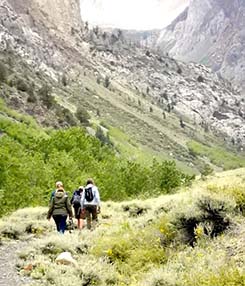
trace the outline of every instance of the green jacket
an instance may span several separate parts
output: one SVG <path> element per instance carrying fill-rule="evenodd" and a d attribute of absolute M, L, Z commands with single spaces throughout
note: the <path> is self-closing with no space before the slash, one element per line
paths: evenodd
<path fill-rule="evenodd" d="M 71 217 L 73 216 L 72 209 L 69 198 L 68 197 L 64 190 L 57 190 L 54 195 L 54 196 L 51 200 L 49 207 L 47 218 L 49 219 L 54 215 L 69 215 L 69 217 Z"/>

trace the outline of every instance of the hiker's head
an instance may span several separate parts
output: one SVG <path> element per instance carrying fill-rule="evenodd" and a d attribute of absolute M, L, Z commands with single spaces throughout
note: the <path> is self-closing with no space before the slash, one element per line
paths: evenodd
<path fill-rule="evenodd" d="M 87 179 L 86 185 L 93 184 L 94 184 L 94 182 L 92 178 L 88 178 L 90 179 Z"/>
<path fill-rule="evenodd" d="M 57 189 L 62 188 L 63 188 L 63 183 L 61 181 L 57 181 L 56 183 L 56 187 Z"/>
<path fill-rule="evenodd" d="M 78 192 L 83 192 L 84 188 L 83 186 L 79 186 L 78 190 L 80 191 Z"/>

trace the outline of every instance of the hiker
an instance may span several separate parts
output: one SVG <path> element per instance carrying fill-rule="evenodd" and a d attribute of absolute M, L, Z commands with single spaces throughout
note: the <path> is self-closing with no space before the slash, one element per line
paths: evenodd
<path fill-rule="evenodd" d="M 52 198 L 50 203 L 47 218 L 49 221 L 51 217 L 52 216 L 55 222 L 56 226 L 58 232 L 64 234 L 64 233 L 66 229 L 66 222 L 68 215 L 71 220 L 73 216 L 71 205 L 68 196 L 63 187 L 64 186 L 60 186 L 55 192 Z"/>
<path fill-rule="evenodd" d="M 100 196 L 98 188 L 94 185 L 93 179 L 88 179 L 86 185 L 86 186 L 82 194 L 81 203 L 81 207 L 85 209 L 85 215 L 88 229 L 91 229 L 92 225 L 91 226 L 91 221 L 92 221 L 94 225 L 97 221 L 97 214 L 100 213 Z"/>
<path fill-rule="evenodd" d="M 77 227 L 78 229 L 82 229 L 84 226 L 84 221 L 83 221 L 85 218 L 85 212 L 81 207 L 81 197 L 85 187 L 81 186 L 77 189 L 79 190 L 75 190 L 71 199 L 71 204 L 72 204 L 74 209 L 75 217 L 77 220 Z"/>
<path fill-rule="evenodd" d="M 50 198 L 50 203 L 52 199 L 53 198 L 55 193 L 59 188 L 63 188 L 63 183 L 61 181 L 57 181 L 55 184 L 56 187 L 55 190 L 52 191 Z"/>

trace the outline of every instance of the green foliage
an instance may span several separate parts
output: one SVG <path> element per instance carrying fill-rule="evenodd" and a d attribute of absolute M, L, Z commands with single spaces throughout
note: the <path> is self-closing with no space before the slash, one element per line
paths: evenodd
<path fill-rule="evenodd" d="M 233 169 L 245 166 L 245 159 L 242 157 L 234 153 L 228 151 L 221 147 L 213 147 L 206 145 L 204 145 L 193 140 L 189 141 L 187 145 L 190 153 L 191 154 L 195 156 L 199 156 L 208 157 L 211 161 L 214 164 L 223 168 L 224 170 Z"/>
<path fill-rule="evenodd" d="M 108 133 L 105 135 L 101 127 L 98 126 L 96 130 L 95 137 L 99 139 L 102 143 L 103 144 L 110 146 L 113 146 L 113 143 L 111 141 Z"/>
<path fill-rule="evenodd" d="M 231 187 L 224 187 L 220 188 L 213 186 L 209 186 L 208 190 L 209 189 L 212 192 L 218 194 L 226 195 L 226 196 L 230 197 L 235 200 L 237 210 L 241 212 L 244 216 L 245 214 L 245 188 L 243 185 L 239 185 L 235 186 L 235 185 Z"/>
<path fill-rule="evenodd" d="M 91 125 L 90 124 L 89 122 L 90 116 L 86 109 L 81 106 L 79 106 L 76 112 L 76 114 L 75 114 L 78 119 L 82 125 L 87 126 Z"/>
<path fill-rule="evenodd" d="M 201 286 L 244 286 L 245 280 L 245 274 L 238 270 L 237 268 L 233 268 L 229 269 L 227 267 L 223 267 L 216 273 L 214 272 L 208 273 L 208 276 L 205 272 L 206 275 L 199 275 L 198 280 L 196 277 L 197 282 L 198 283 L 194 285 Z M 193 281 L 192 277 L 188 277 L 185 284 L 183 285 L 190 285 Z"/>
<path fill-rule="evenodd" d="M 25 123 L 17 122 L 4 118 L 0 123 L 0 129 L 3 134 L 0 138 L 0 190 L 2 190 L 2 207 L 0 211 L 0 215 L 13 210 L 27 206 L 46 205 L 55 181 L 61 180 L 65 183 L 65 187 L 68 192 L 73 191 L 79 185 L 83 184 L 87 177 L 93 177 L 100 189 L 102 199 L 123 200 L 127 198 L 133 198 L 140 194 L 152 197 L 160 193 L 167 193 L 182 185 L 190 181 L 190 176 L 185 175 L 178 170 L 173 162 L 154 163 L 150 168 L 141 165 L 135 162 L 125 160 L 121 160 L 115 155 L 114 150 L 105 145 L 101 145 L 100 141 L 86 134 L 84 130 L 80 128 L 71 128 L 66 130 L 52 131 L 47 134 L 39 127 Z"/>
<path fill-rule="evenodd" d="M 61 106 L 57 104 L 55 108 L 56 110 L 56 116 L 57 114 L 59 124 L 66 126 L 68 125 L 71 126 L 76 126 L 77 122 L 76 118 L 75 117 L 72 112 L 68 109 Z"/>
<path fill-rule="evenodd" d="M 120 274 L 127 276 L 132 275 L 139 271 L 146 271 L 153 265 L 163 264 L 166 260 L 165 246 L 161 242 L 161 238 L 164 234 L 162 229 L 155 229 L 159 225 L 153 226 L 149 226 L 145 229 L 143 231 L 138 229 L 132 229 L 128 226 L 126 229 L 123 224 L 120 231 L 112 234 L 109 238 L 105 237 L 96 243 L 96 246 L 92 248 L 91 253 L 96 256 L 102 257 L 106 257 L 110 263 L 115 265 Z M 165 225 L 166 233 L 169 226 Z"/>
<path fill-rule="evenodd" d="M 214 171 L 212 167 L 208 164 L 205 164 L 202 170 L 201 169 L 201 174 L 202 178 L 204 178 L 209 175 L 211 175 Z"/>

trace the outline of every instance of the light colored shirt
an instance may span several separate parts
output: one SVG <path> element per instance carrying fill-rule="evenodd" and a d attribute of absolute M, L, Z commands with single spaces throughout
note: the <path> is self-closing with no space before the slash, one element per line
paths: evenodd
<path fill-rule="evenodd" d="M 84 207 L 85 206 L 89 206 L 87 205 L 95 206 L 93 205 L 100 206 L 100 196 L 98 188 L 95 185 L 91 184 L 90 184 L 86 186 L 85 189 L 87 188 L 92 188 L 93 198 L 94 199 L 90 202 L 87 201 L 85 197 L 85 190 L 82 192 L 81 201 L 81 205 L 83 209 Z"/>

